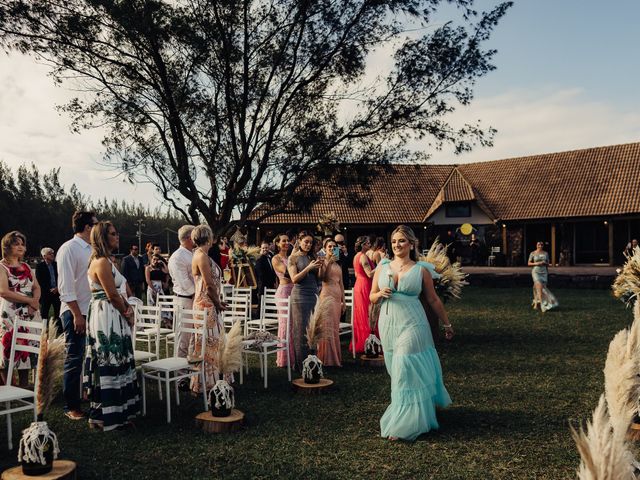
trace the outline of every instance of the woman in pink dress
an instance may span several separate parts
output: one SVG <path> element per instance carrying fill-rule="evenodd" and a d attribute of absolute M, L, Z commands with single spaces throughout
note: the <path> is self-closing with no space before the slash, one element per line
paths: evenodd
<path fill-rule="evenodd" d="M 369 308 L 370 302 L 369 297 L 372 286 L 372 279 L 374 275 L 374 266 L 371 260 L 367 257 L 366 252 L 370 249 L 371 245 L 368 236 L 361 236 L 356 240 L 355 249 L 357 253 L 354 258 L 353 262 L 356 280 L 353 291 L 353 310 L 354 314 L 353 337 L 356 353 L 364 353 L 364 344 L 371 331 L 369 323 Z M 353 349 L 352 345 L 349 349 Z"/>
<path fill-rule="evenodd" d="M 322 281 L 322 287 L 320 295 L 320 300 L 327 298 L 331 299 L 331 314 L 324 320 L 328 323 L 324 326 L 329 332 L 328 338 L 320 342 L 318 346 L 318 356 L 324 366 L 341 366 L 341 351 L 339 331 L 339 325 L 341 316 L 345 309 L 345 298 L 344 287 L 342 277 L 342 269 L 336 261 L 336 256 L 337 244 L 333 239 L 329 238 L 324 241 L 323 248 L 325 255 L 325 261 L 323 267 L 321 268 L 319 276 Z"/>
<path fill-rule="evenodd" d="M 274 242 L 277 252 L 272 259 L 272 265 L 279 280 L 279 284 L 275 294 L 276 299 L 285 299 L 289 298 L 294 285 L 289 277 L 287 268 L 289 243 L 289 237 L 285 234 L 280 234 L 275 237 Z M 278 367 L 287 367 L 287 362 L 286 353 L 283 349 L 277 352 L 276 363 Z M 278 329 L 278 338 L 284 339 L 286 335 L 287 322 L 280 318 Z M 290 347 L 290 364 L 293 365 L 293 349 Z"/>

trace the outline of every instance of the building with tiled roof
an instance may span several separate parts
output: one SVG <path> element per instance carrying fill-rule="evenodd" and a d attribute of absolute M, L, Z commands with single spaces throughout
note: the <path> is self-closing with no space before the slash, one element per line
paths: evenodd
<path fill-rule="evenodd" d="M 370 234 L 387 238 L 394 227 L 402 223 L 410 225 L 427 245 L 437 235 L 453 243 L 462 260 L 471 260 L 468 245 L 471 237 L 462 234 L 459 227 L 466 223 L 471 224 L 485 251 L 500 249 L 500 255 L 508 264 L 522 264 L 539 239 L 546 242 L 554 263 L 618 263 L 622 261 L 622 251 L 631 238 L 640 238 L 640 143 L 627 144 L 459 165 L 396 165 L 374 177 L 365 188 L 361 186 L 343 187 L 333 180 L 311 179 L 305 188 L 312 184 L 319 193 L 317 202 L 304 211 L 277 214 L 262 221 L 259 226 L 262 234 L 289 229 L 315 227 L 321 215 L 334 212 L 349 240 L 353 242 L 358 235 Z"/>

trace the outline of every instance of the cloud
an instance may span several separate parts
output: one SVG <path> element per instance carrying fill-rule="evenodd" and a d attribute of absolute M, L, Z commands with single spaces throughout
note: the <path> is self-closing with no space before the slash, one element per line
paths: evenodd
<path fill-rule="evenodd" d="M 99 165 L 103 150 L 101 143 L 104 132 L 98 129 L 75 134 L 70 131 L 70 118 L 56 110 L 56 105 L 64 104 L 75 95 L 72 91 L 55 86 L 51 78 L 47 76 L 50 67 L 36 62 L 33 58 L 18 54 L 7 56 L 0 54 L 0 159 L 15 170 L 19 165 L 35 163 L 42 173 L 61 166 L 61 179 L 68 188 L 74 182 L 81 192 L 94 199 L 103 198 L 138 202 L 155 207 L 161 202 L 149 184 L 131 185 L 113 177 L 118 173 Z"/>
<path fill-rule="evenodd" d="M 493 148 L 477 148 L 472 152 L 458 156 L 453 155 L 452 151 L 433 152 L 433 162 L 458 163 L 499 159 L 640 141 L 640 113 L 630 107 L 620 107 L 602 100 L 590 98 L 585 90 L 578 88 L 566 88 L 554 89 L 547 87 L 526 89 L 513 89 L 499 95 L 477 99 L 467 108 L 455 112 L 450 118 L 453 125 L 461 125 L 466 122 L 473 123 L 479 118 L 484 126 L 492 126 L 498 130 Z M 412 146 L 418 150 L 427 146 L 416 141 Z"/>

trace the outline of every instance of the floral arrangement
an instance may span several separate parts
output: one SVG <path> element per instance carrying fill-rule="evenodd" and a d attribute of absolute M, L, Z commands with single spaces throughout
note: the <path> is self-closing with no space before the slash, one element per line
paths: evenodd
<path fill-rule="evenodd" d="M 451 298 L 460 298 L 463 287 L 469 283 L 465 280 L 469 274 L 463 273 L 460 263 L 451 263 L 447 255 L 448 246 L 444 245 L 436 238 L 426 255 L 420 258 L 419 260 L 427 262 L 433 265 L 440 278 L 434 280 L 434 286 L 439 296 L 445 301 Z"/>
<path fill-rule="evenodd" d="M 230 252 L 232 260 L 234 265 L 238 265 L 247 264 L 255 265 L 260 253 L 260 247 L 254 246 L 250 247 L 236 247 Z"/>
<path fill-rule="evenodd" d="M 625 254 L 627 260 L 622 269 L 618 269 L 618 274 L 612 286 L 614 296 L 624 302 L 627 306 L 631 305 L 640 292 L 640 247 L 636 247 L 631 255 Z"/>
<path fill-rule="evenodd" d="M 318 232 L 321 232 L 325 235 L 331 235 L 336 231 L 340 231 L 340 224 L 335 213 L 332 212 L 321 215 L 316 228 Z"/>
<path fill-rule="evenodd" d="M 272 333 L 268 331 L 254 331 L 245 337 L 245 340 L 251 341 L 251 343 L 244 343 L 244 350 L 256 350 L 261 351 L 263 343 L 275 342 L 273 341 L 279 342 L 280 340 L 277 336 Z"/>

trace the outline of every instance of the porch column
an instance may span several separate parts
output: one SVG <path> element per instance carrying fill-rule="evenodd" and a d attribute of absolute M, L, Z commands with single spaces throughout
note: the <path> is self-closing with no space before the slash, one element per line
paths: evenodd
<path fill-rule="evenodd" d="M 608 221 L 607 225 L 608 227 L 608 247 L 609 265 L 612 266 L 614 265 L 614 238 L 613 240 L 614 234 L 613 221 Z"/>
<path fill-rule="evenodd" d="M 256 245 L 259 246 L 260 246 L 261 240 L 261 236 L 260 227 L 257 227 L 256 230 Z"/>
<path fill-rule="evenodd" d="M 506 224 L 502 224 L 502 250 L 505 257 L 505 264 L 507 261 L 507 229 Z"/>
<path fill-rule="evenodd" d="M 555 266 L 556 264 L 556 224 L 552 222 L 551 229 L 551 266 Z"/>

